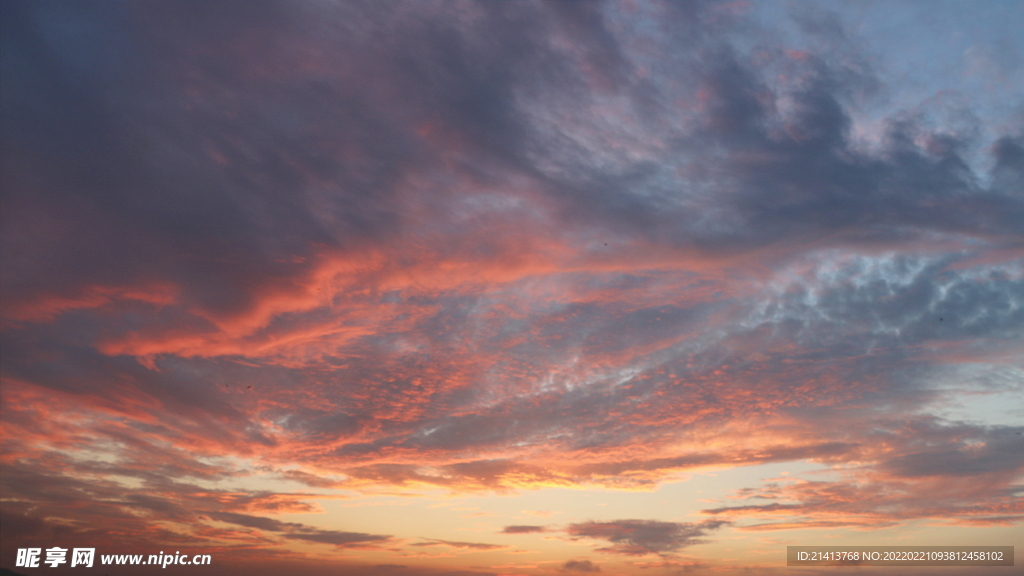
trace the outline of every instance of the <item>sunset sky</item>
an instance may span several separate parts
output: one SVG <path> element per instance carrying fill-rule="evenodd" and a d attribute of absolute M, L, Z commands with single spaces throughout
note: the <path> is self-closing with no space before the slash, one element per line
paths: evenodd
<path fill-rule="evenodd" d="M 982 569 L 987 576 L 1018 575 L 1024 553 L 1024 2 L 798 2 L 268 1 L 2 1 L 0 264 L 0 566 L 13 569 L 18 547 L 97 547 L 97 554 L 210 553 L 214 566 L 141 570 L 159 574 L 441 576 L 971 574 L 979 569 L 814 569 L 785 567 L 786 545 L 1015 545 L 1017 567 Z M 81 573 L 42 566 L 25 574 Z"/>

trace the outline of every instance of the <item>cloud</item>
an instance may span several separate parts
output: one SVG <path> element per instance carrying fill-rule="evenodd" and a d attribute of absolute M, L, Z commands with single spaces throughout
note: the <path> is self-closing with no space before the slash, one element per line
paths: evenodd
<path fill-rule="evenodd" d="M 1021 447 L 1020 427 L 987 427 L 945 424 L 929 418 L 918 417 L 898 424 L 878 422 L 872 440 L 887 442 L 887 451 L 862 451 L 860 467 L 842 473 L 839 481 L 810 481 L 798 479 L 780 479 L 757 489 L 740 491 L 734 498 L 741 500 L 758 499 L 758 503 L 705 509 L 703 513 L 733 520 L 748 518 L 759 522 L 742 526 L 741 530 L 766 531 L 813 527 L 873 526 L 897 524 L 923 518 L 956 518 L 955 522 L 977 525 L 1006 525 L 1013 510 L 1014 478 L 1018 478 L 1024 466 L 1015 455 Z"/>
<path fill-rule="evenodd" d="M 543 526 L 519 525 L 510 525 L 512 526 L 507 526 L 500 532 L 507 534 L 516 534 L 539 533 L 543 533 L 547 529 Z"/>
<path fill-rule="evenodd" d="M 699 523 L 683 523 L 648 520 L 620 520 L 611 522 L 590 522 L 570 524 L 564 531 L 571 537 L 607 540 L 612 546 L 601 548 L 597 550 L 616 554 L 635 556 L 670 553 L 692 545 L 704 543 L 700 538 L 709 532 L 729 523 L 722 521 L 707 521 Z"/>
<path fill-rule="evenodd" d="M 312 542 L 330 544 L 340 547 L 365 547 L 368 545 L 390 540 L 391 536 L 386 536 L 328 530 L 308 530 L 298 533 L 291 533 L 285 534 L 286 538 L 309 541 Z"/>
<path fill-rule="evenodd" d="M 509 546 L 480 543 L 476 543 L 431 539 L 427 540 L 429 541 L 411 544 L 411 546 L 423 547 L 440 546 L 444 546 L 457 549 L 464 549 L 476 551 L 480 551 L 505 549 Z"/>
<path fill-rule="evenodd" d="M 286 523 L 267 518 L 227 512 L 211 512 L 207 514 L 211 519 L 263 530 L 280 532 L 294 529 L 301 528 L 302 524 L 290 523 Z"/>
<path fill-rule="evenodd" d="M 587 573 L 592 573 L 601 572 L 601 567 L 588 560 L 569 560 L 564 563 L 562 567 L 563 570 Z"/>
<path fill-rule="evenodd" d="M 1011 428 L 1003 427 L 983 431 L 964 427 L 955 427 L 946 434 L 960 432 L 965 434 L 957 439 L 947 437 L 941 444 L 931 446 L 926 450 L 906 453 L 886 461 L 882 467 L 897 477 L 911 478 L 922 477 L 977 477 L 1012 474 L 1024 469 L 1024 457 L 1020 454 L 1024 446 L 1024 440 L 1019 433 L 1024 427 Z"/>
<path fill-rule="evenodd" d="M 319 529 L 304 525 L 300 523 L 287 523 L 267 518 L 229 512 L 207 512 L 205 515 L 214 520 L 262 530 L 281 533 L 286 538 L 334 545 L 338 547 L 363 547 L 392 540 L 390 536 L 368 534 Z"/>
<path fill-rule="evenodd" d="M 768 482 L 734 494 L 740 502 L 704 511 L 746 530 L 893 525 L 913 519 L 980 525 L 1013 523 L 1022 513 L 1009 504 L 1023 463 L 1019 427 L 938 414 L 966 398 L 1020 395 L 1020 341 L 1024 335 L 1024 145 L 1018 121 L 944 98 L 897 102 L 884 64 L 835 13 L 795 6 L 782 26 L 757 22 L 755 7 L 738 3 L 508 3 L 298 4 L 266 1 L 192 4 L 151 2 L 134 5 L 4 2 L 0 243 L 0 378 L 4 511 L 28 535 L 89 527 L 124 536 L 124 546 L 217 539 L 251 548 L 287 539 L 352 547 L 384 545 L 390 536 L 320 529 L 262 515 L 319 511 L 319 499 L 399 487 L 494 493 L 549 487 L 651 488 L 691 470 L 799 460 L 837 468 L 837 480 Z M 605 540 L 611 553 L 638 555 L 680 550 L 725 524 L 625 520 L 571 524 L 572 537 Z M 472 550 L 494 545 L 431 539 L 418 545 Z M 308 494 L 265 489 L 265 479 L 302 483 Z M 553 532 L 544 526 L 504 526 L 505 535 Z M 163 529 L 167 521 L 192 528 L 179 534 Z"/>

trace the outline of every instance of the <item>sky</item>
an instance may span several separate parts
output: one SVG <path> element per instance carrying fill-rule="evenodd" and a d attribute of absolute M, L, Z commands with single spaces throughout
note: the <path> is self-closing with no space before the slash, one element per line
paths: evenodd
<path fill-rule="evenodd" d="M 654 2 L 176 0 L 68 2 L 2 0 L 0 124 L 0 567 L 15 569 L 17 548 L 95 547 L 98 554 L 210 554 L 213 566 L 169 566 L 160 573 L 439 576 L 830 574 L 850 569 L 786 568 L 787 545 L 1014 545 L 1024 553 L 1024 39 L 1024 2 Z M 865 567 L 858 574 L 924 573 Z"/>

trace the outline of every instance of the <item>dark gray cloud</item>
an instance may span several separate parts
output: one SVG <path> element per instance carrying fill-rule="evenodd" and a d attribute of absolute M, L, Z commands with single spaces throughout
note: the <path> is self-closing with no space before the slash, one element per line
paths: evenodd
<path fill-rule="evenodd" d="M 598 550 L 619 554 L 635 556 L 670 553 L 686 547 L 705 542 L 701 538 L 709 532 L 729 523 L 715 520 L 698 523 L 683 523 L 646 520 L 619 520 L 611 522 L 590 522 L 570 524 L 565 530 L 568 535 L 575 537 L 606 540 L 613 545 Z"/>
<path fill-rule="evenodd" d="M 718 251 L 785 241 L 823 242 L 837 230 L 886 238 L 901 227 L 1020 239 L 1024 200 L 1012 184 L 1019 175 L 1019 139 L 1002 138 L 994 147 L 996 186 L 982 189 L 949 134 L 945 145 L 923 150 L 916 142 L 939 138 L 908 120 L 891 123 L 887 148 L 874 156 L 852 148 L 844 96 L 853 80 L 820 58 L 809 64 L 800 85 L 775 88 L 749 56 L 707 37 L 682 68 L 690 81 L 674 89 L 647 85 L 637 97 L 637 63 L 629 61 L 602 5 L 467 4 L 470 24 L 444 16 L 448 4 L 421 3 L 405 18 L 383 5 L 312 6 L 270 2 L 199 8 L 166 2 L 133 6 L 11 2 L 5 10 L 5 170 L 5 293 L 13 305 L 44 292 L 72 296 L 85 286 L 167 281 L 182 288 L 182 303 L 222 315 L 252 308 L 261 290 L 288 288 L 310 271 L 325 247 L 342 251 L 400 238 L 406 227 L 405 200 L 395 196 L 403 178 L 437 167 L 436 141 L 465 141 L 473 159 L 458 167 L 486 187 L 514 173 L 534 181 L 558 202 L 567 221 Z M 630 163 L 599 163 L 600 150 L 579 139 L 580 153 L 564 158 L 529 108 L 544 101 L 558 117 L 581 98 L 594 104 L 603 94 L 627 96 L 627 115 L 642 114 L 655 103 L 664 115 L 673 99 L 699 92 L 706 102 L 696 132 L 641 129 L 676 143 L 674 149 L 649 149 L 651 158 Z M 703 175 L 664 184 L 663 171 L 683 159 L 702 165 Z M 800 20 L 817 33 L 838 24 L 819 14 Z M 428 187 L 417 194 L 435 196 L 438 204 L 458 203 L 459 198 Z M 552 37 L 570 40 L 580 53 L 552 49 Z M 291 62 L 308 58 L 311 69 L 300 75 Z M 441 217 L 455 237 L 468 231 Z M 721 215 L 711 228 L 703 216 L 710 210 Z M 706 8 L 696 7 L 677 18 L 687 21 Z M 64 23 L 74 21 L 73 33 L 58 33 Z"/>
<path fill-rule="evenodd" d="M 906 447 L 905 451 L 884 460 L 881 468 L 899 477 L 967 477 L 979 479 L 1002 476 L 1012 477 L 1024 471 L 1024 426 L 1012 427 L 992 427 L 988 428 L 963 424 L 959 425 L 937 426 L 933 423 L 921 422 L 917 424 L 916 442 Z"/>
<path fill-rule="evenodd" d="M 601 569 L 599 565 L 595 564 L 589 560 L 569 560 L 564 563 L 562 567 L 563 570 L 570 571 L 588 573 L 592 573 L 601 572 Z"/>
<path fill-rule="evenodd" d="M 282 522 L 268 518 L 228 512 L 208 512 L 207 514 L 211 519 L 238 525 L 262 530 L 280 532 L 292 530 L 302 527 L 302 524 Z"/>
<path fill-rule="evenodd" d="M 801 525 L 868 526 L 891 525 L 917 518 L 941 517 L 963 525 L 994 526 L 1013 523 L 1006 511 L 1019 488 L 1014 481 L 1024 470 L 1024 461 L 1018 456 L 1024 444 L 1023 427 L 983 426 L 919 416 L 900 420 L 877 420 L 871 423 L 872 432 L 865 435 L 859 458 L 863 459 L 862 470 L 845 474 L 837 481 L 789 482 L 777 479 L 758 488 L 736 491 L 736 499 L 757 503 L 707 508 L 704 513 L 735 520 L 746 516 L 759 522 L 744 526 L 744 530 L 785 530 Z M 869 448 L 875 445 L 884 445 L 888 449 L 877 453 Z"/>
<path fill-rule="evenodd" d="M 206 512 L 205 515 L 214 520 L 266 531 L 281 533 L 285 538 L 319 543 L 330 544 L 340 547 L 358 547 L 391 541 L 390 536 L 319 529 L 299 523 L 282 522 L 268 518 L 230 512 Z"/>

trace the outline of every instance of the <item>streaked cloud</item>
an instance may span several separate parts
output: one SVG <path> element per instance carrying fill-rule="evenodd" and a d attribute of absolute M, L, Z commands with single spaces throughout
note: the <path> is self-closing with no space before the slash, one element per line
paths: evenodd
<path fill-rule="evenodd" d="M 391 537 L 387 536 L 317 529 L 298 523 L 287 523 L 264 517 L 253 516 L 229 512 L 210 512 L 205 515 L 213 520 L 261 530 L 281 533 L 286 538 L 329 544 L 340 547 L 355 546 L 364 546 L 371 543 L 387 542 Z"/>

